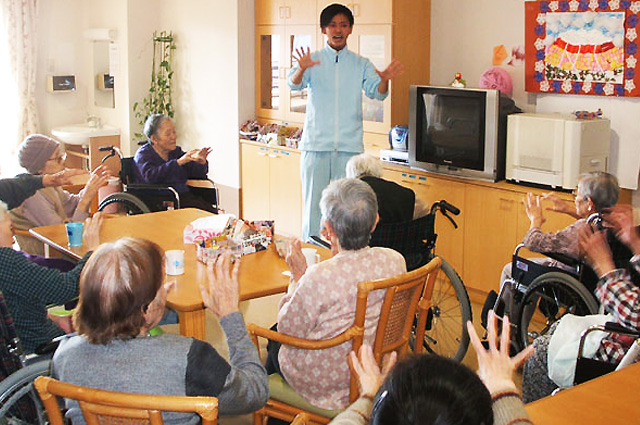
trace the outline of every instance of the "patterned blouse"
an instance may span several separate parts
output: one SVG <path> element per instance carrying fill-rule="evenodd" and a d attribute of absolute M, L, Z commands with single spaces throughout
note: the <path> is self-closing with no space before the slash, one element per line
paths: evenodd
<path fill-rule="evenodd" d="M 587 225 L 586 219 L 579 219 L 574 223 L 559 231 L 554 233 L 543 233 L 540 228 L 533 228 L 528 231 L 523 240 L 523 244 L 531 251 L 543 253 L 554 253 L 563 254 L 575 259 L 579 259 L 579 253 L 578 238 L 580 229 Z"/>
<path fill-rule="evenodd" d="M 331 338 L 346 330 L 354 322 L 357 288 L 359 282 L 394 276 L 406 272 L 405 261 L 401 254 L 387 248 L 366 248 L 353 251 L 342 251 L 330 259 L 309 267 L 297 284 L 291 283 L 288 292 L 281 301 L 278 317 L 278 331 L 284 334 L 312 340 L 323 340 Z M 312 404 L 324 409 L 341 409 L 348 406 L 350 374 L 347 359 L 353 345 L 349 342 L 330 349 L 320 350 L 306 350 L 282 346 L 278 357 L 282 373 L 293 389 Z M 381 290 L 369 295 L 365 325 L 365 343 L 372 344 L 384 294 Z"/>

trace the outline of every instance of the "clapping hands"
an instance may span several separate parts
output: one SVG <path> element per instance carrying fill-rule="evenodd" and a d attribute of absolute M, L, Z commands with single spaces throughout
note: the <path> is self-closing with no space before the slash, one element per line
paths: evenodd
<path fill-rule="evenodd" d="M 178 162 L 180 165 L 184 165 L 189 162 L 195 162 L 199 164 L 206 164 L 208 155 L 212 152 L 212 148 L 208 147 L 205 147 L 200 149 L 192 149 L 187 152 L 179 158 Z"/>
<path fill-rule="evenodd" d="M 290 242 L 289 251 L 286 257 L 286 261 L 288 265 L 294 282 L 296 282 L 305 274 L 307 267 L 306 260 L 302 252 L 301 241 L 296 239 Z"/>

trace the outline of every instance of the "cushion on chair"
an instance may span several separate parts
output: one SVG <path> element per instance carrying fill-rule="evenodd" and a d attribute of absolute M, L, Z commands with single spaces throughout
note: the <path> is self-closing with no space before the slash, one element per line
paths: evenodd
<path fill-rule="evenodd" d="M 270 397 L 281 402 L 324 417 L 333 418 L 343 411 L 341 410 L 327 410 L 319 408 L 311 404 L 296 392 L 292 388 L 279 373 L 275 373 L 270 375 L 269 376 L 269 383 Z"/>

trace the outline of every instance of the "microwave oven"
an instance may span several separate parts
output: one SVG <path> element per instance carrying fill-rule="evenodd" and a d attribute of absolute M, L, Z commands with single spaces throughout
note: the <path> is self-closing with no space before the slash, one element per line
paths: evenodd
<path fill-rule="evenodd" d="M 563 189 L 571 190 L 576 187 L 578 178 L 582 173 L 598 171 L 607 171 L 611 133 L 609 119 L 599 118 L 591 120 L 579 120 L 575 116 L 566 114 L 544 114 L 522 113 L 508 116 L 506 158 L 506 179 L 510 181 L 532 183 Z"/>

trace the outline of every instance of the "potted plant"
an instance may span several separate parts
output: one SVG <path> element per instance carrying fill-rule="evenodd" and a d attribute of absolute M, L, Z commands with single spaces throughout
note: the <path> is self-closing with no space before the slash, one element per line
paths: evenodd
<path fill-rule="evenodd" d="M 172 61 L 173 53 L 176 48 L 172 32 L 161 31 L 153 33 L 153 58 L 151 80 L 150 87 L 147 95 L 141 103 L 135 102 L 133 106 L 133 111 L 140 127 L 140 132 L 134 133 L 134 137 L 138 140 L 146 138 L 142 133 L 142 129 L 148 116 L 152 114 L 165 114 L 173 119 L 175 113 L 172 101 L 172 85 L 174 73 L 172 67 Z"/>

